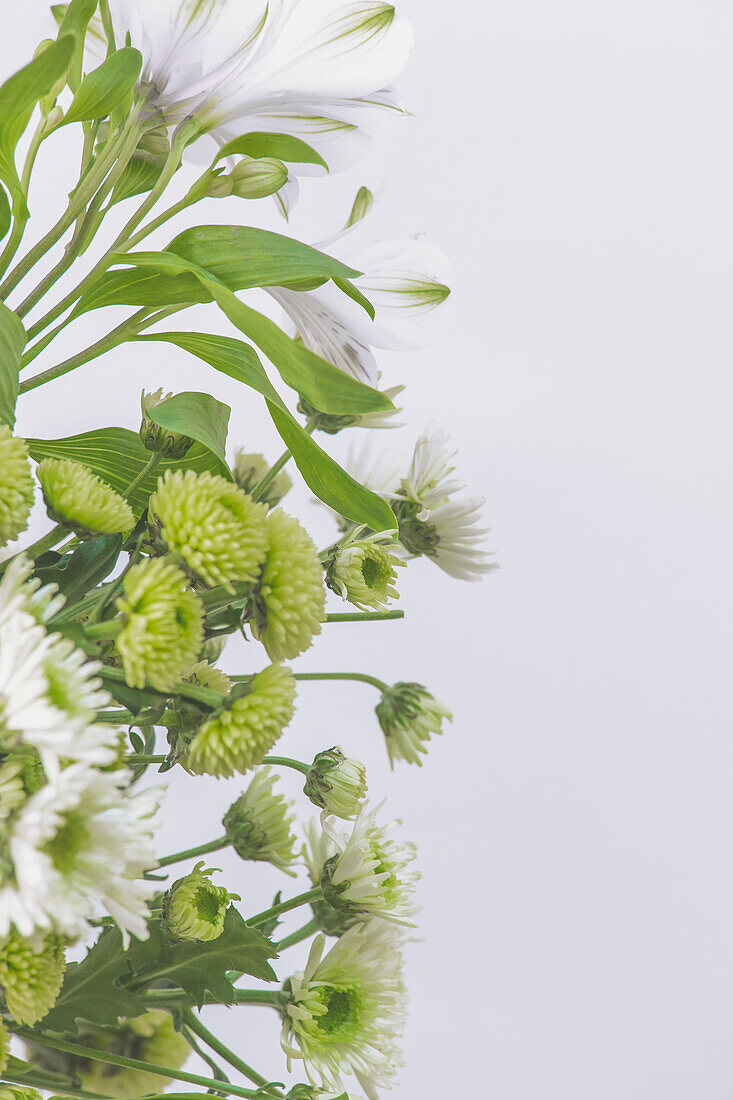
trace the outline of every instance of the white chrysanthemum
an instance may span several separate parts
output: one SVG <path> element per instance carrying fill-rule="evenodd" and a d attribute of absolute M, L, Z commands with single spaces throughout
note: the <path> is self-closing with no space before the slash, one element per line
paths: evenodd
<path fill-rule="evenodd" d="M 396 570 L 406 564 L 392 552 L 395 548 L 394 531 L 374 533 L 365 537 L 360 537 L 363 528 L 357 528 L 347 538 L 330 549 L 325 560 L 326 585 L 332 590 L 361 610 L 387 610 L 391 599 L 399 599 L 399 593 L 394 586 L 397 576 Z"/>
<path fill-rule="evenodd" d="M 288 1070 L 292 1059 L 302 1059 L 309 1079 L 314 1082 L 319 1078 L 324 1087 L 336 1091 L 343 1089 L 342 1074 L 353 1074 L 370 1100 L 377 1100 L 376 1087 L 389 1087 L 398 1066 L 403 1064 L 399 1044 L 405 1021 L 406 993 L 403 979 L 402 936 L 395 928 L 381 921 L 372 921 L 350 928 L 322 958 L 325 940 L 321 934 L 314 940 L 305 970 L 294 975 L 288 984 L 290 997 L 282 1032 L 281 1045 L 288 1058 Z"/>
<path fill-rule="evenodd" d="M 8 934 L 13 924 L 21 935 L 28 936 L 39 930 L 56 930 L 72 936 L 83 935 L 98 903 L 115 919 L 126 940 L 129 932 L 143 939 L 147 937 L 147 900 L 155 890 L 155 884 L 141 879 L 144 871 L 154 866 L 153 817 L 158 807 L 159 791 L 151 789 L 133 793 L 125 786 L 130 778 L 124 773 L 102 772 L 82 764 L 73 764 L 52 777 L 48 783 L 31 795 L 11 824 L 5 838 L 7 855 L 13 872 L 0 887 L 0 937 Z"/>
<path fill-rule="evenodd" d="M 59 612 L 65 603 L 64 597 L 58 594 L 57 586 L 52 584 L 41 587 L 41 582 L 36 578 L 31 578 L 32 563 L 25 554 L 19 554 L 7 566 L 0 582 L 0 631 L 4 622 L 18 610 L 23 610 L 40 624 L 45 624 Z"/>
<path fill-rule="evenodd" d="M 297 840 L 293 830 L 295 816 L 291 812 L 292 803 L 281 794 L 272 792 L 278 776 L 270 768 L 264 767 L 258 770 L 247 789 L 230 807 L 223 819 L 223 825 L 232 845 L 239 856 L 245 860 L 267 861 L 289 874 L 295 874 L 291 869 L 297 855 L 296 848 Z"/>
<path fill-rule="evenodd" d="M 412 899 L 420 873 L 410 869 L 416 855 L 415 844 L 394 840 L 391 835 L 402 823 L 397 820 L 379 826 L 375 820 L 379 807 L 371 809 L 365 806 L 358 815 L 350 834 L 335 831 L 327 819 L 324 824 L 336 846 L 336 855 L 326 860 L 322 880 L 324 897 L 333 907 L 364 918 L 375 916 L 400 924 L 413 925 L 411 918 L 417 910 Z"/>

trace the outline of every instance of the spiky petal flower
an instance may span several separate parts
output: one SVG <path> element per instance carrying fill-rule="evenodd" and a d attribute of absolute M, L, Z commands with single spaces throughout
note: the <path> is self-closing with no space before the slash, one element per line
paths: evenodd
<path fill-rule="evenodd" d="M 323 896 L 335 909 L 343 909 L 350 915 L 365 918 L 372 916 L 411 926 L 416 907 L 411 899 L 420 874 L 409 869 L 415 858 L 415 844 L 394 840 L 391 835 L 401 822 L 397 820 L 381 825 L 376 822 L 377 810 L 364 807 L 355 821 L 350 835 L 329 828 L 328 831 L 336 846 L 336 854 L 326 861 L 322 877 Z"/>
<path fill-rule="evenodd" d="M 217 776 L 230 776 L 237 772 L 243 773 L 259 763 L 276 742 L 294 714 L 295 682 L 291 669 L 274 663 L 255 675 L 234 697 L 230 697 L 221 711 L 205 721 L 193 739 L 183 762 L 188 770 L 197 774 L 209 774 Z"/>
<path fill-rule="evenodd" d="M 361 530 L 357 530 L 343 542 L 335 544 L 328 552 L 326 562 L 326 584 L 330 589 L 361 610 L 387 610 L 390 600 L 400 598 L 394 583 L 397 578 L 397 568 L 404 567 L 405 563 L 388 549 L 380 544 L 388 540 L 388 544 L 395 545 L 391 532 L 376 533 L 363 538 L 358 537 Z"/>
<path fill-rule="evenodd" d="M 44 937 L 23 938 L 14 930 L 0 942 L 0 984 L 7 1007 L 14 1019 L 20 1024 L 33 1025 L 44 1017 L 54 1005 L 60 990 L 65 969 L 64 943 L 61 937 L 53 933 Z"/>
<path fill-rule="evenodd" d="M 423 686 L 413 682 L 399 682 L 383 692 L 382 697 L 375 710 L 384 735 L 391 766 L 399 759 L 412 764 L 422 765 L 421 755 L 428 752 L 426 745 L 432 734 L 441 734 L 443 720 L 452 721 L 452 713 Z"/>
<path fill-rule="evenodd" d="M 376 1087 L 389 1087 L 398 1066 L 402 1064 L 399 1042 L 404 1027 L 406 994 L 403 976 L 402 937 L 395 928 L 380 920 L 354 926 L 343 934 L 323 958 L 325 939 L 321 934 L 314 939 L 305 970 L 294 975 L 287 984 L 289 996 L 280 1043 L 288 1058 L 289 1071 L 292 1059 L 302 1059 L 309 1079 L 314 1082 L 319 1078 L 324 1087 L 336 1091 L 343 1089 L 342 1074 L 354 1074 L 369 1100 L 377 1100 Z"/>
<path fill-rule="evenodd" d="M 17 611 L 21 610 L 33 618 L 37 624 L 44 625 L 59 612 L 65 603 L 64 597 L 58 594 L 58 588 L 54 583 L 42 586 L 39 579 L 31 576 L 34 563 L 24 554 L 18 554 L 6 566 L 0 585 L 0 626 Z"/>
<path fill-rule="evenodd" d="M 0 424 L 0 548 L 17 538 L 26 528 L 34 500 L 34 485 L 26 446 L 23 440 L 14 436 L 7 425 Z"/>
<path fill-rule="evenodd" d="M 304 830 L 307 843 L 302 847 L 302 853 L 313 887 L 320 887 L 324 876 L 324 870 L 329 860 L 338 855 L 339 848 L 330 829 L 327 833 L 323 827 L 325 818 L 323 812 L 320 818 L 306 822 Z M 349 912 L 343 908 L 335 908 L 322 896 L 310 903 L 319 930 L 330 936 L 340 936 L 357 923 L 363 923 L 363 916 Z"/>
<path fill-rule="evenodd" d="M 203 607 L 197 595 L 189 589 L 186 575 L 169 558 L 152 558 L 134 565 L 125 575 L 123 582 L 124 595 L 115 601 L 124 625 L 114 644 L 121 657 L 127 681 L 132 687 L 143 688 L 147 683 L 161 691 L 171 690 L 191 670 L 199 654 L 203 640 Z"/>
<path fill-rule="evenodd" d="M 70 528 L 81 538 L 88 538 L 96 535 L 129 532 L 135 524 L 134 514 L 125 499 L 103 480 L 81 463 L 66 459 L 47 458 L 40 462 L 36 471 L 49 514 L 53 520 Z"/>
<path fill-rule="evenodd" d="M 367 791 L 366 767 L 360 762 L 352 758 L 347 758 L 338 746 L 317 754 L 307 774 L 304 792 L 311 801 L 327 813 L 343 819 L 352 819 L 359 813 Z"/>
<path fill-rule="evenodd" d="M 236 482 L 245 493 L 252 494 L 257 487 L 270 470 L 270 465 L 262 454 L 256 453 L 248 453 L 241 449 L 236 452 L 233 473 Z M 276 507 L 292 487 L 292 480 L 286 470 L 281 470 L 266 487 L 260 499 L 271 508 Z"/>
<path fill-rule="evenodd" d="M 225 831 L 238 855 L 245 860 L 266 861 L 291 874 L 290 868 L 296 857 L 296 837 L 292 830 L 295 817 L 290 811 L 291 804 L 281 793 L 272 793 L 277 777 L 269 768 L 264 767 L 257 772 L 246 790 L 228 809 L 223 819 Z"/>
<path fill-rule="evenodd" d="M 60 771 L 28 799 L 7 828 L 5 839 L 9 870 L 0 883 L 0 936 L 8 936 L 13 925 L 22 936 L 30 936 L 40 929 L 64 932 L 71 936 L 83 935 L 96 903 L 101 903 L 121 928 L 125 941 L 129 932 L 144 940 L 148 936 L 146 899 L 154 892 L 154 884 L 142 879 L 143 872 L 154 866 L 153 829 L 160 791 L 151 788 L 133 794 L 127 787 L 129 780 L 127 773 L 97 770 L 82 764 L 73 764 Z"/>
<path fill-rule="evenodd" d="M 214 874 L 214 869 L 202 869 L 204 865 L 201 860 L 189 874 L 176 881 L 166 893 L 163 908 L 163 919 L 169 933 L 178 940 L 204 942 L 215 940 L 222 934 L 227 910 L 232 900 L 238 900 L 238 896 L 229 894 L 225 887 L 216 886 L 209 877 Z"/>
<path fill-rule="evenodd" d="M 207 585 L 223 585 L 231 591 L 233 581 L 254 581 L 267 551 L 268 540 L 264 524 L 267 507 L 255 502 L 234 484 L 215 474 L 180 471 L 168 472 L 160 479 L 149 504 L 149 522 L 154 536 L 159 536 L 171 555 L 178 559 L 195 578 Z"/>
<path fill-rule="evenodd" d="M 250 616 L 253 634 L 263 643 L 271 660 L 275 661 L 297 657 L 312 644 L 313 637 L 320 632 L 325 610 L 325 593 L 321 564 L 315 545 L 305 530 L 296 519 L 277 509 L 267 516 L 266 527 L 269 540 L 269 549 L 260 581 L 251 598 Z"/>

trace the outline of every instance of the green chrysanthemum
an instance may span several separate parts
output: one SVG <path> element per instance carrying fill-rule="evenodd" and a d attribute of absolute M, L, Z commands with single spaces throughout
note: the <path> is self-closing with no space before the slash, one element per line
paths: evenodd
<path fill-rule="evenodd" d="M 204 942 L 215 940 L 222 934 L 227 910 L 232 900 L 239 900 L 237 895 L 232 895 L 223 887 L 216 886 L 209 880 L 215 869 L 204 869 L 203 861 L 196 864 L 192 872 L 175 882 L 166 893 L 163 910 L 163 920 L 168 931 L 174 938 L 187 941 Z"/>
<path fill-rule="evenodd" d="M 233 475 L 237 483 L 242 490 L 250 494 L 257 488 L 270 469 L 270 465 L 262 454 L 256 453 L 249 454 L 240 449 L 236 454 Z M 278 473 L 266 487 L 259 498 L 271 508 L 276 506 L 292 488 L 292 480 L 287 472 L 283 470 Z"/>
<path fill-rule="evenodd" d="M 276 742 L 294 714 L 295 682 L 291 669 L 280 665 L 271 665 L 253 677 L 236 697 L 227 700 L 226 708 L 205 722 L 193 739 L 184 760 L 185 768 L 194 773 L 228 777 L 237 772 L 243 773 L 259 763 Z"/>
<path fill-rule="evenodd" d="M 224 672 L 205 660 L 201 660 L 195 664 L 186 678 L 186 682 L 228 695 L 232 685 L 230 678 Z"/>
<path fill-rule="evenodd" d="M 7 1028 L 0 1018 L 0 1073 L 4 1072 L 6 1068 L 9 1054 L 9 1037 Z"/>
<path fill-rule="evenodd" d="M 362 610 L 387 610 L 390 600 L 400 598 L 394 584 L 397 578 L 396 568 L 403 567 L 405 563 L 376 542 L 386 537 L 383 533 L 363 539 L 352 539 L 341 545 L 336 545 L 329 553 L 326 571 L 326 583 L 330 589 Z"/>
<path fill-rule="evenodd" d="M 367 779 L 365 765 L 352 758 L 347 758 L 338 746 L 317 754 L 307 774 L 304 792 L 313 804 L 329 813 L 343 819 L 353 818 L 359 813 L 367 793 Z"/>
<path fill-rule="evenodd" d="M 399 682 L 386 690 L 375 710 L 384 734 L 391 766 L 398 760 L 421 765 L 421 755 L 427 752 L 426 743 L 433 734 L 442 734 L 442 720 L 452 721 L 452 713 L 419 683 Z"/>
<path fill-rule="evenodd" d="M 295 518 L 277 510 L 267 516 L 266 525 L 269 538 L 269 550 L 260 581 L 252 595 L 249 608 L 253 633 L 264 645 L 271 660 L 293 659 L 311 645 L 313 637 L 319 633 L 324 619 L 325 593 L 321 564 L 315 545 L 305 530 Z"/>
<path fill-rule="evenodd" d="M 158 535 L 171 554 L 181 561 L 195 578 L 210 586 L 223 585 L 231 590 L 233 581 L 254 581 L 267 552 L 267 536 L 264 524 L 267 509 L 265 505 L 256 503 L 234 484 L 217 475 L 207 472 L 200 474 L 189 471 L 166 472 L 150 499 L 149 509 L 151 530 L 155 539 Z"/>
<path fill-rule="evenodd" d="M 83 464 L 67 459 L 48 459 L 39 462 L 36 472 L 41 485 L 48 512 L 52 519 L 71 528 L 81 539 L 96 535 L 129 532 L 136 522 L 131 508 L 124 498 Z"/>
<path fill-rule="evenodd" d="M 65 969 L 64 945 L 61 937 L 52 934 L 37 943 L 20 936 L 14 929 L 7 938 L 0 941 L 0 984 L 9 1012 L 19 1024 L 33 1025 L 44 1017 L 54 1005 L 60 990 Z"/>
<path fill-rule="evenodd" d="M 189 589 L 187 577 L 170 559 L 152 558 L 133 566 L 123 580 L 124 595 L 115 602 L 125 624 L 114 642 L 121 659 L 129 686 L 141 688 L 148 684 L 161 691 L 170 690 L 190 671 L 198 656 L 203 640 L 203 608 L 197 595 Z"/>
<path fill-rule="evenodd" d="M 35 1088 L 16 1085 L 3 1085 L 0 1089 L 0 1100 L 41 1100 L 41 1095 Z"/>
<path fill-rule="evenodd" d="M 289 869 L 296 857 L 297 838 L 292 831 L 294 816 L 289 811 L 290 803 L 280 794 L 275 794 L 272 789 L 278 777 L 268 768 L 263 768 L 254 777 L 246 790 L 230 807 L 223 819 L 225 831 L 238 855 L 244 860 L 267 861 L 290 873 Z"/>
<path fill-rule="evenodd" d="M 23 440 L 14 436 L 7 425 L 0 425 L 0 547 L 17 538 L 26 528 L 34 500 L 34 484 L 26 447 Z"/>

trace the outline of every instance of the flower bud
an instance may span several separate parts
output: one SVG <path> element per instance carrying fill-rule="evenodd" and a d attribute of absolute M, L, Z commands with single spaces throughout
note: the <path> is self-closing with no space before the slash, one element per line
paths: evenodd
<path fill-rule="evenodd" d="M 169 933 L 176 939 L 197 942 L 208 942 L 216 939 L 222 934 L 227 910 L 232 900 L 239 900 L 238 896 L 229 894 L 226 888 L 215 886 L 209 879 L 215 869 L 200 870 L 204 866 L 202 861 L 197 863 L 193 871 L 173 884 L 165 895 L 163 907 L 163 920 Z"/>
<path fill-rule="evenodd" d="M 271 792 L 277 776 L 267 768 L 263 768 L 255 776 L 247 789 L 232 805 L 222 819 L 225 831 L 238 855 L 245 860 L 267 861 L 287 871 L 296 858 L 295 848 L 297 841 L 292 829 L 294 816 L 288 812 L 290 805 L 283 796 Z"/>
<path fill-rule="evenodd" d="M 250 495 L 270 470 L 270 465 L 263 455 L 255 453 L 250 454 L 241 449 L 236 452 L 233 474 L 236 483 L 241 489 Z M 266 488 L 259 499 L 271 508 L 276 507 L 292 487 L 292 480 L 286 471 L 280 471 Z"/>
<path fill-rule="evenodd" d="M 399 598 L 399 594 L 393 584 L 397 577 L 396 570 L 406 564 L 395 555 L 377 543 L 385 539 L 391 539 L 390 533 L 380 533 L 361 539 L 353 537 L 341 544 L 337 544 L 328 551 L 326 570 L 326 584 L 330 589 L 362 610 L 387 610 L 390 600 Z"/>
<path fill-rule="evenodd" d="M 367 791 L 366 768 L 361 762 L 345 756 L 338 746 L 317 754 L 307 774 L 304 792 L 315 805 L 329 813 L 343 819 L 354 818 L 359 812 Z"/>
<path fill-rule="evenodd" d="M 33 1025 L 47 1015 L 58 997 L 65 968 L 64 946 L 61 937 L 55 934 L 37 938 L 38 942 L 24 938 L 13 929 L 10 934 L 0 942 L 0 984 L 9 1012 L 19 1024 Z"/>
<path fill-rule="evenodd" d="M 288 169 L 282 162 L 273 158 L 252 158 L 244 156 L 231 173 L 232 193 L 240 198 L 255 199 L 271 195 L 277 192 L 288 180 Z"/>
<path fill-rule="evenodd" d="M 185 435 L 163 428 L 152 420 L 149 415 L 151 410 L 173 396 L 170 392 L 164 395 L 162 388 L 154 392 L 149 394 L 143 391 L 141 397 L 142 420 L 139 432 L 140 438 L 146 449 L 160 455 L 170 458 L 181 458 L 188 452 L 194 440 Z"/>
<path fill-rule="evenodd" d="M 400 682 L 385 691 L 375 711 L 384 734 L 390 762 L 393 768 L 395 760 L 402 759 L 409 763 L 423 764 L 419 754 L 428 752 L 425 746 L 431 735 L 442 733 L 442 719 L 452 720 L 452 713 L 419 683 Z"/>

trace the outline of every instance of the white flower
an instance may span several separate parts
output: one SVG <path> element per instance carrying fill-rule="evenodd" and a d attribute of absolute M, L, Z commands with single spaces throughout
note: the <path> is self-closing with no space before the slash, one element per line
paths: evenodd
<path fill-rule="evenodd" d="M 390 600 L 399 599 L 399 593 L 394 586 L 397 576 L 396 569 L 404 567 L 405 563 L 391 552 L 395 547 L 394 531 L 376 533 L 360 538 L 362 528 L 357 528 L 346 539 L 330 548 L 324 560 L 327 587 L 361 610 L 387 610 Z"/>
<path fill-rule="evenodd" d="M 118 924 L 126 941 L 129 933 L 146 939 L 147 898 L 155 892 L 156 884 L 142 880 L 143 872 L 155 865 L 153 842 L 153 817 L 159 801 L 159 792 L 151 789 L 132 794 L 125 786 L 129 779 L 125 773 L 104 772 L 75 763 L 52 777 L 48 783 L 32 794 L 9 825 L 4 840 L 11 869 L 0 888 L 0 936 L 6 936 L 14 924 L 20 934 L 28 937 L 38 930 L 56 930 L 75 937 L 83 934 L 97 904 L 101 903 Z"/>
<path fill-rule="evenodd" d="M 421 754 L 427 753 L 426 743 L 430 740 L 432 734 L 441 734 L 443 720 L 453 721 L 451 712 L 420 684 L 413 682 L 399 682 L 385 690 L 376 708 L 376 714 L 384 734 L 391 767 L 397 759 L 422 766 Z"/>
<path fill-rule="evenodd" d="M 232 845 L 239 856 L 246 860 L 268 861 L 289 874 L 296 874 L 290 868 L 296 858 L 295 846 L 297 842 L 292 829 L 295 819 L 290 810 L 292 803 L 279 793 L 274 793 L 273 788 L 278 776 L 269 768 L 265 767 L 258 770 L 247 789 L 230 807 L 223 819 L 223 824 Z"/>
<path fill-rule="evenodd" d="M 394 840 L 390 834 L 402 824 L 397 820 L 381 825 L 376 824 L 376 815 L 380 807 L 372 810 L 365 806 L 359 814 L 349 835 L 334 830 L 326 820 L 324 825 L 336 847 L 336 854 L 326 860 L 322 878 L 323 897 L 335 908 L 345 910 L 348 914 L 365 918 L 375 916 L 400 924 L 413 926 L 411 918 L 417 911 L 412 898 L 420 873 L 408 869 L 414 861 L 417 852 L 414 844 Z"/>
<path fill-rule="evenodd" d="M 65 602 L 64 597 L 58 594 L 57 585 L 51 584 L 41 587 L 41 582 L 36 578 L 31 578 L 32 563 L 25 554 L 19 554 L 9 563 L 0 582 L 0 630 L 3 623 L 19 609 L 23 610 L 40 624 L 44 625 L 60 611 Z"/>
<path fill-rule="evenodd" d="M 399 1042 L 404 1027 L 406 995 L 403 977 L 402 936 L 395 928 L 379 920 L 350 928 L 322 958 L 325 940 L 321 934 L 314 939 L 305 970 L 290 978 L 290 997 L 280 1043 L 288 1058 L 289 1072 L 292 1059 L 302 1059 L 309 1078 L 313 1083 L 319 1077 L 324 1089 L 343 1090 L 342 1074 L 354 1074 L 369 1100 L 377 1100 L 376 1087 L 389 1087 L 398 1066 L 402 1064 Z"/>
<path fill-rule="evenodd" d="M 367 791 L 367 778 L 365 765 L 354 758 L 346 757 L 339 745 L 317 754 L 307 773 L 306 780 L 303 790 L 310 800 L 325 812 L 346 820 L 356 817 L 360 810 Z M 319 881 L 325 856 L 318 871 Z"/>

